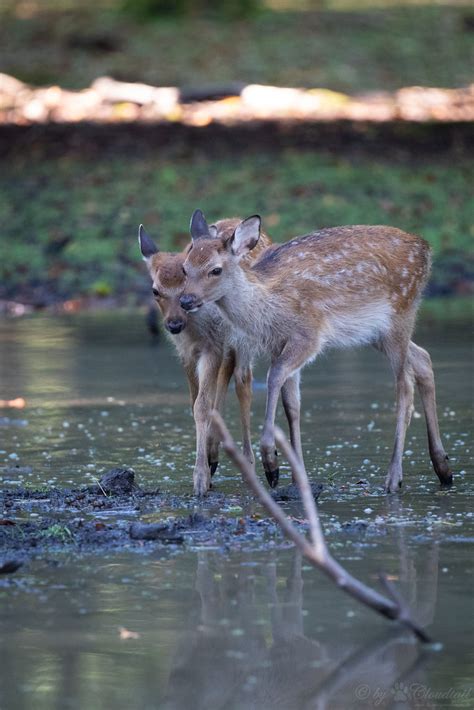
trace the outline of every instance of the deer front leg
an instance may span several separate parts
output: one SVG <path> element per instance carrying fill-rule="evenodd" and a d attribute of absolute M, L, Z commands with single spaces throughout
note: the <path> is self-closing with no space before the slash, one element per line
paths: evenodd
<path fill-rule="evenodd" d="M 315 356 L 319 350 L 318 342 L 311 341 L 307 335 L 303 339 L 294 340 L 285 346 L 279 356 L 272 364 L 269 370 L 267 380 L 267 397 L 265 419 L 260 445 L 262 461 L 266 477 L 270 487 L 274 488 L 278 485 L 279 471 L 275 446 L 274 430 L 276 411 L 280 392 L 287 379 L 297 374 L 306 361 Z"/>
<path fill-rule="evenodd" d="M 234 371 L 235 363 L 235 357 L 233 353 L 230 353 L 223 357 L 219 370 L 217 380 L 217 384 L 213 408 L 222 413 L 230 380 Z M 218 466 L 218 455 L 220 438 L 213 424 L 211 423 L 208 431 L 207 454 L 211 476 L 213 476 Z"/>
<path fill-rule="evenodd" d="M 266 405 L 265 420 L 260 443 L 260 449 L 263 467 L 268 483 L 272 489 L 278 485 L 279 477 L 279 469 L 277 459 L 277 452 L 275 446 L 274 428 L 277 405 L 280 391 L 287 377 L 286 370 L 287 369 L 278 364 L 274 364 L 270 368 L 267 379 L 267 398 Z"/>
<path fill-rule="evenodd" d="M 298 371 L 288 378 L 284 384 L 281 391 L 284 410 L 288 421 L 290 436 L 290 442 L 304 469 L 303 453 L 301 441 L 300 418 L 300 411 L 301 407 L 300 398 L 300 372 Z M 294 477 L 292 473 L 292 481 L 295 483 Z"/>
<path fill-rule="evenodd" d="M 193 475 L 194 491 L 195 495 L 200 496 L 205 495 L 210 487 L 211 475 L 208 460 L 208 439 L 210 415 L 214 402 L 220 364 L 220 360 L 208 354 L 202 354 L 199 359 L 197 365 L 199 388 L 193 409 L 196 431 L 196 457 Z"/>
<path fill-rule="evenodd" d="M 253 466 L 255 462 L 252 447 L 250 425 L 250 419 L 252 396 L 252 370 L 250 366 L 245 368 L 237 367 L 234 373 L 236 392 L 239 401 L 242 432 L 242 437 L 243 453 L 246 458 Z"/>

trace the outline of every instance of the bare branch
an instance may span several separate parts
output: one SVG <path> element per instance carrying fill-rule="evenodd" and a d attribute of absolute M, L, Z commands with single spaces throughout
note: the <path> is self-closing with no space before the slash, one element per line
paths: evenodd
<path fill-rule="evenodd" d="M 305 556 L 310 557 L 314 555 L 313 549 L 304 536 L 301 535 L 291 523 L 280 507 L 268 492 L 262 485 L 256 476 L 254 469 L 235 444 L 222 418 L 218 412 L 214 410 L 211 414 L 211 418 L 215 424 L 221 438 L 222 445 L 225 451 L 241 472 L 244 480 L 254 492 L 262 504 L 275 519 L 279 524 L 285 533 L 295 544 L 302 552 Z"/>
<path fill-rule="evenodd" d="M 381 573 L 379 576 L 379 580 L 388 595 L 399 608 L 399 614 L 398 618 L 402 623 L 410 628 L 420 641 L 424 643 L 431 643 L 430 637 L 426 634 L 424 630 L 412 621 L 409 608 L 407 604 L 396 588 L 394 584 L 390 581 L 386 575 Z"/>
<path fill-rule="evenodd" d="M 294 478 L 299 489 L 303 505 L 309 525 L 310 534 L 310 538 L 318 558 L 322 563 L 327 555 L 327 550 L 319 517 L 308 478 L 294 450 L 284 435 L 283 431 L 279 427 L 275 427 L 275 438 L 276 442 L 283 452 L 290 464 Z"/>
<path fill-rule="evenodd" d="M 430 642 L 429 638 L 411 617 L 407 606 L 386 579 L 382 580 L 391 599 L 387 598 L 349 574 L 330 554 L 326 544 L 307 476 L 281 430 L 276 429 L 276 439 L 290 462 L 301 496 L 310 527 L 311 543 L 296 529 L 282 510 L 258 479 L 254 469 L 237 447 L 222 418 L 218 412 L 212 411 L 211 417 L 216 426 L 222 441 L 223 448 L 242 473 L 243 478 L 269 513 L 279 524 L 284 532 L 295 544 L 312 564 L 320 569 L 341 588 L 358 601 L 390 619 L 397 620 L 409 628 L 422 642 Z"/>

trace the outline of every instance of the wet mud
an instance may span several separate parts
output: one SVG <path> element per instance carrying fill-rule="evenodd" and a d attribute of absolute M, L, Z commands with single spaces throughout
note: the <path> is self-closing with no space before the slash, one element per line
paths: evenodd
<path fill-rule="evenodd" d="M 250 495 L 228 495 L 212 491 L 204 498 L 199 500 L 191 495 L 176 495 L 156 489 L 144 489 L 137 483 L 133 469 L 117 468 L 108 472 L 94 485 L 75 489 L 57 488 L 31 489 L 27 487 L 17 487 L 0 491 L 0 574 L 13 573 L 28 559 L 62 551 L 77 553 L 105 552 L 124 549 L 145 552 L 164 546 L 187 549 L 197 546 L 213 547 L 224 550 L 238 548 L 268 549 L 288 544 L 277 524 L 262 513 Z M 287 511 L 296 527 L 304 533 L 306 526 L 296 485 L 282 486 L 272 493 L 275 500 L 292 508 Z M 344 533 L 365 534 L 370 524 L 348 523 L 338 529 Z M 315 499 L 322 493 L 323 485 L 313 482 L 312 488 Z"/>

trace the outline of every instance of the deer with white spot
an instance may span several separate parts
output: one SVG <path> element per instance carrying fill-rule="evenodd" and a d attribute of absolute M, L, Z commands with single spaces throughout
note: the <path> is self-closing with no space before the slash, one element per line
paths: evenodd
<path fill-rule="evenodd" d="M 253 455 L 250 433 L 250 412 L 252 393 L 251 357 L 239 357 L 230 338 L 232 329 L 216 305 L 210 304 L 198 313 L 189 316 L 180 306 L 180 298 L 185 288 L 185 276 L 182 268 L 187 253 L 170 253 L 162 251 L 140 225 L 138 238 L 140 250 L 151 277 L 153 295 L 162 314 L 165 327 L 183 365 L 188 381 L 196 430 L 196 456 L 193 475 L 194 494 L 203 496 L 210 487 L 212 477 L 218 466 L 219 438 L 209 422 L 209 416 L 212 409 L 222 410 L 230 379 L 234 377 L 236 392 L 240 407 L 244 456 L 253 463 Z M 222 220 L 209 227 L 201 213 L 193 215 L 191 230 L 195 235 L 210 235 L 227 237 L 233 234 L 240 220 Z M 270 243 L 270 239 L 263 235 L 259 245 L 242 263 L 243 268 L 255 261 Z"/>
<path fill-rule="evenodd" d="M 431 461 L 441 484 L 451 484 L 452 476 L 440 435 L 436 409 L 434 377 L 429 354 L 411 340 L 417 310 L 430 269 L 431 257 L 429 244 L 421 238 L 387 226 L 348 226 L 323 229 L 270 248 L 249 268 L 243 269 L 240 261 L 259 244 L 261 219 L 254 215 L 239 223 L 231 235 L 194 234 L 192 248 L 185 259 L 186 287 L 180 300 L 184 310 L 195 312 L 205 304 L 216 303 L 230 322 L 246 336 L 254 351 L 270 357 L 271 363 L 267 378 L 267 403 L 260 448 L 265 473 L 272 488 L 278 481 L 278 467 L 274 436 L 275 415 L 280 391 L 290 391 L 292 396 L 285 406 L 294 409 L 295 428 L 290 431 L 292 445 L 301 461 L 303 457 L 299 435 L 299 371 L 327 348 L 370 344 L 387 356 L 396 381 L 396 431 L 394 448 L 385 483 L 386 492 L 397 490 L 402 484 L 402 458 L 406 432 L 413 410 L 414 382 L 418 388 L 425 412 Z"/>

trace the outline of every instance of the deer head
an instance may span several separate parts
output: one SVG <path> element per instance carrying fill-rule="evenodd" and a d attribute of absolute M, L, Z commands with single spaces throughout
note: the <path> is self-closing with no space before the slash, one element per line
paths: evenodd
<path fill-rule="evenodd" d="M 232 275 L 236 266 L 259 242 L 261 220 L 258 215 L 251 216 L 239 223 L 231 233 L 220 236 L 215 225 L 208 226 L 201 211 L 196 209 L 191 220 L 191 228 L 192 246 L 187 255 L 183 265 L 186 276 L 186 288 L 180 299 L 181 307 L 188 312 L 194 312 L 206 303 L 218 301 L 232 289 Z"/>
<path fill-rule="evenodd" d="M 140 224 L 138 237 L 141 253 L 146 264 L 152 280 L 152 293 L 160 309 L 166 329 L 173 334 L 177 334 L 184 330 L 187 324 L 187 316 L 180 305 L 180 298 L 183 292 L 185 284 L 185 276 L 183 270 L 184 254 L 175 254 L 164 252 L 160 252 L 156 244 L 146 232 L 144 226 Z"/>

